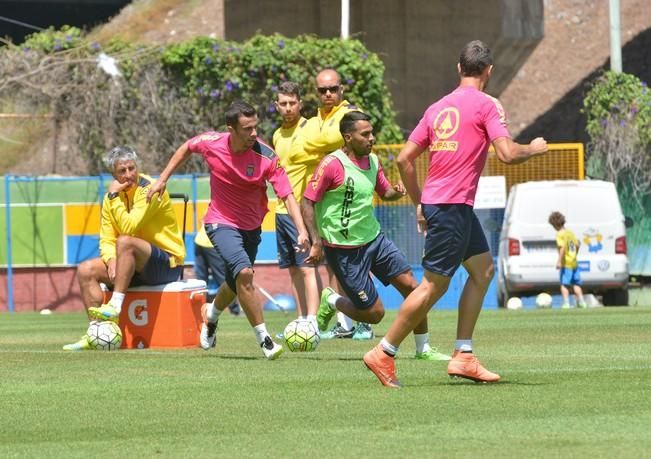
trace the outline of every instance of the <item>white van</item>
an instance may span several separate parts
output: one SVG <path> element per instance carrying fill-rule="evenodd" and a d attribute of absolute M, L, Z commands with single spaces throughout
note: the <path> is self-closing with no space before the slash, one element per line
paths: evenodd
<path fill-rule="evenodd" d="M 578 181 L 574 180 L 529 182 L 515 185 L 511 188 L 505 211 L 498 252 L 498 304 L 503 307 L 511 296 L 523 296 L 532 295 L 545 291 L 551 293 L 559 293 L 559 272 L 555 267 L 558 255 L 555 239 L 556 230 L 547 222 L 550 212 L 560 211 L 566 218 L 566 227 L 574 232 L 581 244 L 578 256 L 578 261 L 584 292 L 603 295 L 603 305 L 627 305 L 629 269 L 625 228 L 631 221 L 623 216 L 615 185 L 610 182 L 595 180 Z"/>

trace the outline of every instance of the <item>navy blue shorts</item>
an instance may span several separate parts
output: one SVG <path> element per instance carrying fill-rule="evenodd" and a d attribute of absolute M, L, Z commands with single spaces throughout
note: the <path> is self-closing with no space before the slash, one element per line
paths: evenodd
<path fill-rule="evenodd" d="M 170 257 L 168 253 L 150 243 L 151 249 L 151 255 L 141 272 L 136 272 L 133 277 L 130 286 L 149 285 L 153 285 L 164 284 L 178 280 L 184 267 L 182 266 L 170 267 Z"/>
<path fill-rule="evenodd" d="M 471 206 L 464 204 L 422 204 L 422 211 L 427 223 L 427 232 L 422 263 L 423 268 L 428 271 L 448 277 L 452 277 L 462 262 L 473 256 L 489 251 L 488 244 L 482 228 Z"/>
<path fill-rule="evenodd" d="M 384 285 L 389 285 L 392 279 L 411 269 L 404 254 L 398 249 L 396 245 L 381 232 L 374 240 L 364 246 L 353 248 L 324 247 L 325 257 L 346 295 L 358 309 L 368 309 L 376 302 L 378 295 L 369 272 L 374 274 Z"/>
<path fill-rule="evenodd" d="M 294 266 L 302 267 L 309 266 L 304 262 L 309 255 L 309 252 L 301 253 L 296 252 L 295 248 L 297 243 L 298 236 L 298 232 L 290 216 L 286 214 L 276 214 L 276 234 L 278 257 L 278 266 L 282 269 Z"/>
<path fill-rule="evenodd" d="M 576 285 L 581 286 L 582 282 L 580 274 L 578 267 L 576 268 L 568 268 L 564 267 L 560 269 L 560 281 L 561 285 L 565 286 L 569 286 Z"/>
<path fill-rule="evenodd" d="M 235 280 L 240 271 L 246 268 L 251 268 L 255 261 L 257 255 L 258 247 L 261 241 L 261 229 L 249 230 L 243 230 L 230 226 L 222 224 L 205 224 L 206 232 L 213 245 L 222 257 L 225 263 L 224 280 L 233 292 L 237 293 Z"/>

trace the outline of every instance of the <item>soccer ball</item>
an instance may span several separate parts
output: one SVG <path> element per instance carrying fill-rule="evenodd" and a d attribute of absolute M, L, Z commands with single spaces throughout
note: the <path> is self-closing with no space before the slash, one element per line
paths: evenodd
<path fill-rule="evenodd" d="M 543 292 L 543 293 L 538 294 L 536 298 L 536 303 L 537 307 L 542 308 L 550 308 L 552 304 L 552 296 L 547 293 Z"/>
<path fill-rule="evenodd" d="M 92 322 L 87 331 L 88 340 L 92 349 L 101 350 L 116 350 L 120 348 L 122 341 L 122 333 L 119 327 L 116 323 L 108 321 L 102 322 Z"/>
<path fill-rule="evenodd" d="M 310 321 L 302 319 L 297 319 L 290 322 L 284 329 L 284 334 L 285 344 L 291 352 L 310 352 L 316 349 L 320 341 L 320 335 L 315 325 Z"/>
<path fill-rule="evenodd" d="M 522 300 L 518 297 L 512 297 L 507 301 L 506 308 L 510 310 L 516 310 L 521 309 L 523 305 Z"/>

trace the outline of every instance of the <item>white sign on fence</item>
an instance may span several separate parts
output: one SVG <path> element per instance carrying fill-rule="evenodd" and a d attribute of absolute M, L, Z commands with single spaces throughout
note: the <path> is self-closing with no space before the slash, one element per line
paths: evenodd
<path fill-rule="evenodd" d="M 481 209 L 504 208 L 506 204 L 506 198 L 507 194 L 506 189 L 506 181 L 504 176 L 481 176 L 478 184 L 478 188 L 475 200 L 474 207 L 476 209 Z"/>

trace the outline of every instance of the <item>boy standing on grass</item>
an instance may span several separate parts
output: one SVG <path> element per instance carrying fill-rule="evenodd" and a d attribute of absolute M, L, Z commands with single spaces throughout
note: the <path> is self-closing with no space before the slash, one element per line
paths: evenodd
<path fill-rule="evenodd" d="M 573 287 L 577 305 L 580 308 L 588 307 L 584 300 L 581 286 L 582 282 L 578 268 L 577 261 L 577 257 L 580 247 L 580 243 L 573 232 L 565 227 L 566 220 L 562 213 L 556 211 L 551 213 L 548 220 L 557 232 L 556 237 L 556 242 L 558 250 L 558 256 L 556 268 L 560 270 L 560 288 L 563 299 L 562 309 L 570 309 L 569 296 L 569 287 Z"/>

